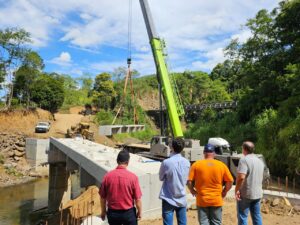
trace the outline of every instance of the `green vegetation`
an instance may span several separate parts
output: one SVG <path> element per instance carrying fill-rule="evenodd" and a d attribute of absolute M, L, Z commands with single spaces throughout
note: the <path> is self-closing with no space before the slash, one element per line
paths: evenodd
<path fill-rule="evenodd" d="M 111 111 L 106 111 L 102 109 L 96 114 L 95 118 L 95 122 L 100 125 L 111 125 L 113 121 L 114 117 L 113 112 Z"/>
<path fill-rule="evenodd" d="M 28 109 L 30 102 L 31 98 L 31 94 L 32 86 L 38 77 L 40 73 L 44 66 L 42 58 L 35 52 L 31 51 L 28 51 L 25 55 L 22 66 L 21 65 L 17 71 L 16 71 L 14 83 L 14 96 L 19 96 L 20 101 L 26 102 L 26 106 Z"/>
<path fill-rule="evenodd" d="M 11 71 L 15 71 L 13 69 L 20 66 L 28 54 L 28 48 L 24 46 L 30 42 L 30 34 L 23 29 L 12 28 L 8 28 L 4 30 L 0 30 L 0 49 L 1 53 L 0 60 L 0 83 L 4 82 L 5 78 L 10 81 L 14 80 L 13 79 L 14 75 Z M 9 91 L 7 98 L 7 105 L 9 109 L 11 106 L 11 102 L 13 97 L 14 89 L 14 85 L 10 85 L 7 87 Z M 1 84 L 0 89 L 3 88 Z"/>
<path fill-rule="evenodd" d="M 5 158 L 0 152 L 0 164 L 4 164 L 5 160 Z"/>
<path fill-rule="evenodd" d="M 56 112 L 63 103 L 64 99 L 64 90 L 63 85 L 57 77 L 51 75 L 45 74 L 43 74 L 38 77 L 34 83 L 33 83 L 31 92 L 32 100 L 37 103 L 38 103 L 40 107 L 49 111 L 52 113 Z"/>
<path fill-rule="evenodd" d="M 103 109 L 108 110 L 112 108 L 112 101 L 116 94 L 113 86 L 113 82 L 111 79 L 111 75 L 107 73 L 102 73 L 98 75 L 97 75 L 95 79 L 94 86 L 92 93 L 92 100 L 94 105 L 99 109 Z"/>
<path fill-rule="evenodd" d="M 85 74 L 77 79 L 73 79 L 70 75 L 61 75 L 62 77 L 64 89 L 64 100 L 63 104 L 60 109 L 60 111 L 65 111 L 66 113 L 70 107 L 74 106 L 82 106 L 86 104 L 90 104 L 92 103 L 92 99 L 90 95 L 91 93 L 91 89 L 93 81 L 91 77 L 91 75 Z"/>
<path fill-rule="evenodd" d="M 145 127 L 147 128 L 143 131 L 136 132 L 132 133 L 123 133 L 114 135 L 114 138 L 116 141 L 123 142 L 127 139 L 131 137 L 134 138 L 138 139 L 142 141 L 146 141 L 146 142 L 151 140 L 151 138 L 155 135 L 157 135 L 157 132 L 148 126 Z"/>
<path fill-rule="evenodd" d="M 270 13 L 265 10 L 259 11 L 255 18 L 248 20 L 246 26 L 252 31 L 252 36 L 243 44 L 234 39 L 226 49 L 226 53 L 229 59 L 215 67 L 211 74 L 211 79 L 224 82 L 232 98 L 239 101 L 238 112 L 217 113 L 209 118 L 201 116 L 198 122 L 192 124 L 186 134 L 187 136 L 201 139 L 202 143 L 206 142 L 209 137 L 220 136 L 225 138 L 236 147 L 240 146 L 242 142 L 247 139 L 256 142 L 256 151 L 264 155 L 273 175 L 286 176 L 284 175 L 295 176 L 295 171 L 300 171 L 300 115 L 299 111 L 300 105 L 300 33 L 299 13 L 300 9 L 300 0 L 282 1 L 277 8 Z"/>
<path fill-rule="evenodd" d="M 21 177 L 24 175 L 22 173 L 18 171 L 15 167 L 8 167 L 10 168 L 6 168 L 5 170 L 7 174 L 17 177 Z"/>

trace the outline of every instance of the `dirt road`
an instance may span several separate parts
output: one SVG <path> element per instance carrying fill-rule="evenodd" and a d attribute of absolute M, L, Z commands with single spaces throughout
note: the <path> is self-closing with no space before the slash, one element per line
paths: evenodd
<path fill-rule="evenodd" d="M 57 137 L 64 137 L 66 132 L 70 127 L 75 125 L 81 121 L 83 117 L 83 115 L 75 114 L 62 114 L 59 113 L 55 114 L 55 121 L 52 122 L 50 131 L 47 133 L 45 133 L 35 134 L 36 137 L 41 138 L 52 137 L 50 136 Z"/>
<path fill-rule="evenodd" d="M 299 225 L 300 223 L 300 215 L 284 216 L 280 215 L 282 216 L 271 214 L 262 214 L 263 218 L 263 224 L 266 225 Z M 231 200 L 233 201 L 226 201 L 224 206 L 223 209 L 223 225 L 235 225 L 237 224 L 236 211 L 236 205 L 235 201 Z M 199 225 L 197 218 L 197 210 L 189 210 L 188 213 L 188 225 Z M 159 225 L 163 224 L 162 219 L 158 219 L 156 220 L 145 220 L 138 223 L 141 225 Z M 253 225 L 249 217 L 249 219 L 249 225 Z"/>

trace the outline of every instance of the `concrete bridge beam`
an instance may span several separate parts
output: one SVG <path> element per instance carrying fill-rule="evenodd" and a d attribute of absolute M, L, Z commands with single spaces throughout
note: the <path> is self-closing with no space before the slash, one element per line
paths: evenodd
<path fill-rule="evenodd" d="M 84 188 L 94 185 L 96 185 L 97 182 L 96 182 L 95 178 L 88 173 L 85 169 L 81 168 L 80 169 L 80 187 Z"/>

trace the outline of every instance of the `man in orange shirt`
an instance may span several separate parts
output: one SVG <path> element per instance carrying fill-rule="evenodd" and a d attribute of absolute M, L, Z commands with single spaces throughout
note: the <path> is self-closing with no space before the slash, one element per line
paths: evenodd
<path fill-rule="evenodd" d="M 188 182 L 188 186 L 191 193 L 196 197 L 196 201 L 198 209 L 198 218 L 200 225 L 222 225 L 222 211 L 223 199 L 232 186 L 233 178 L 229 170 L 225 164 L 219 161 L 214 159 L 215 149 L 213 145 L 207 144 L 204 148 L 204 160 L 200 160 L 195 162 L 192 166 L 189 175 Z M 224 181 L 225 183 L 224 188 L 223 185 Z"/>

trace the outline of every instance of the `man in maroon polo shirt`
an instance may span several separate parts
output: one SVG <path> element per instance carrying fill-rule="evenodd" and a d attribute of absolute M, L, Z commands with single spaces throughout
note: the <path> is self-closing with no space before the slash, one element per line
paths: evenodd
<path fill-rule="evenodd" d="M 104 220 L 107 214 L 108 221 L 110 225 L 137 225 L 137 219 L 141 219 L 141 212 L 142 208 L 141 197 L 142 195 L 140 187 L 137 176 L 131 172 L 126 169 L 128 165 L 130 157 L 129 152 L 124 150 L 119 152 L 117 159 L 118 164 L 117 168 L 107 173 L 104 177 L 99 191 L 101 199 L 101 218 Z M 106 204 L 107 206 L 107 212 L 106 209 Z"/>

